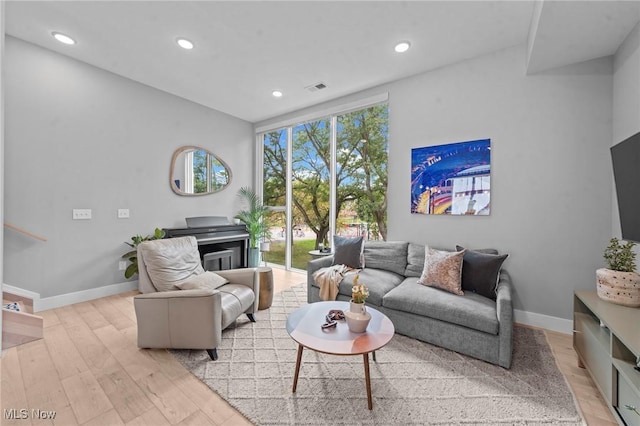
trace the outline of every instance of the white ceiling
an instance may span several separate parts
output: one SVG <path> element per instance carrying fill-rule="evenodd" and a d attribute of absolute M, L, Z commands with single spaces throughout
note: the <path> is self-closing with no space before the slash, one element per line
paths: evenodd
<path fill-rule="evenodd" d="M 249 121 L 256 122 L 391 81 L 527 42 L 531 33 L 529 71 L 537 71 L 613 54 L 639 19 L 640 10 L 638 1 L 545 1 L 542 7 L 534 7 L 534 1 L 385 1 L 363 2 L 330 1 L 260 2 L 236 1 L 71 1 L 5 1 L 5 22 L 8 34 L 148 85 Z M 75 46 L 62 45 L 51 37 L 52 30 L 65 33 L 78 40 Z M 195 42 L 195 49 L 188 51 L 176 47 L 175 40 L 180 35 Z M 396 54 L 392 48 L 399 40 L 409 40 L 413 47 L 404 54 Z M 305 87 L 320 82 L 326 83 L 327 89 L 310 93 Z M 277 100 L 270 95 L 274 88 L 283 91 L 285 96 Z"/>

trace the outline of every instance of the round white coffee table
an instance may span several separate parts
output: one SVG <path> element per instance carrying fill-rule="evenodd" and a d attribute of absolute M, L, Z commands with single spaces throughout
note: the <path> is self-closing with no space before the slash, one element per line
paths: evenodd
<path fill-rule="evenodd" d="M 315 351 L 327 354 L 343 356 L 363 355 L 365 378 L 368 403 L 368 409 L 372 409 L 371 385 L 369 370 L 369 353 L 373 353 L 373 359 L 375 362 L 375 351 L 386 345 L 393 337 L 395 330 L 392 321 L 379 311 L 367 306 L 367 311 L 372 317 L 365 333 L 351 333 L 345 321 L 338 321 L 337 326 L 329 329 L 322 329 L 321 325 L 326 322 L 325 316 L 333 309 L 337 309 L 345 311 L 349 309 L 349 302 L 331 301 L 328 302 L 318 302 L 305 305 L 292 312 L 287 319 L 286 325 L 287 331 L 294 341 L 298 343 L 298 349 L 295 373 L 292 392 L 296 391 L 303 350 L 305 347 Z"/>

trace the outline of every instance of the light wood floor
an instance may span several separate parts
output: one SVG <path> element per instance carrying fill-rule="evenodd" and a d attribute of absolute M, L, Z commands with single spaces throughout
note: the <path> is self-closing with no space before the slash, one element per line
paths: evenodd
<path fill-rule="evenodd" d="M 5 425 L 122 425 L 250 425 L 248 421 L 225 401 L 187 371 L 166 350 L 139 350 L 136 345 L 136 322 L 132 298 L 136 291 L 113 296 L 42 312 L 45 323 L 44 339 L 5 350 L 0 363 L 1 388 L 0 397 L 0 424 Z M 571 336 L 552 332 L 546 333 L 559 365 L 573 389 L 588 425 L 617 425 L 585 370 L 578 368 Z M 306 275 L 274 269 L 274 291 L 278 292 L 293 285 L 306 281 Z M 32 409 L 56 412 L 55 420 L 34 419 Z M 9 409 L 15 409 L 15 418 L 22 417 L 21 409 L 29 410 L 27 419 L 7 419 Z"/>

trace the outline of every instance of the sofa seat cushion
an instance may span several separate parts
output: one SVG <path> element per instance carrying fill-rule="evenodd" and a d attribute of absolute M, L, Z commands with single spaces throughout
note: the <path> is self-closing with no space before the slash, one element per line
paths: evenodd
<path fill-rule="evenodd" d="M 369 296 L 365 303 L 370 303 L 374 305 L 381 306 L 383 296 L 402 282 L 404 277 L 395 273 L 383 270 L 367 268 L 366 267 L 359 272 L 359 283 L 365 285 L 369 291 Z M 346 273 L 339 285 L 338 294 L 346 297 L 351 298 L 353 282 L 354 277 L 358 274 L 358 270 Z M 311 286 L 319 287 L 317 283 L 313 281 Z"/>
<path fill-rule="evenodd" d="M 227 327 L 232 323 L 254 303 L 255 299 L 255 294 L 249 287 L 237 284 L 227 284 L 216 289 L 221 292 L 222 322 L 222 327 L 223 329 Z"/>
<path fill-rule="evenodd" d="M 499 324 L 496 311 L 496 302 L 472 292 L 468 292 L 461 296 L 453 294 L 437 288 L 429 287 L 419 284 L 417 278 L 411 277 L 406 279 L 399 285 L 390 291 L 383 297 L 382 306 L 386 308 L 432 318 L 492 334 L 497 336 L 499 329 Z"/>

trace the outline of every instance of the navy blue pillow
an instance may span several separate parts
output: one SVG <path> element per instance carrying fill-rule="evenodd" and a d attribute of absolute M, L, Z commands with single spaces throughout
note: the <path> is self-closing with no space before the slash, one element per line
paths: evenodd
<path fill-rule="evenodd" d="M 333 259 L 333 265 L 343 264 L 350 267 L 358 269 L 362 268 L 363 239 L 362 237 L 352 238 L 347 238 L 339 236 L 334 236 L 333 241 L 333 248 L 334 252 Z"/>

